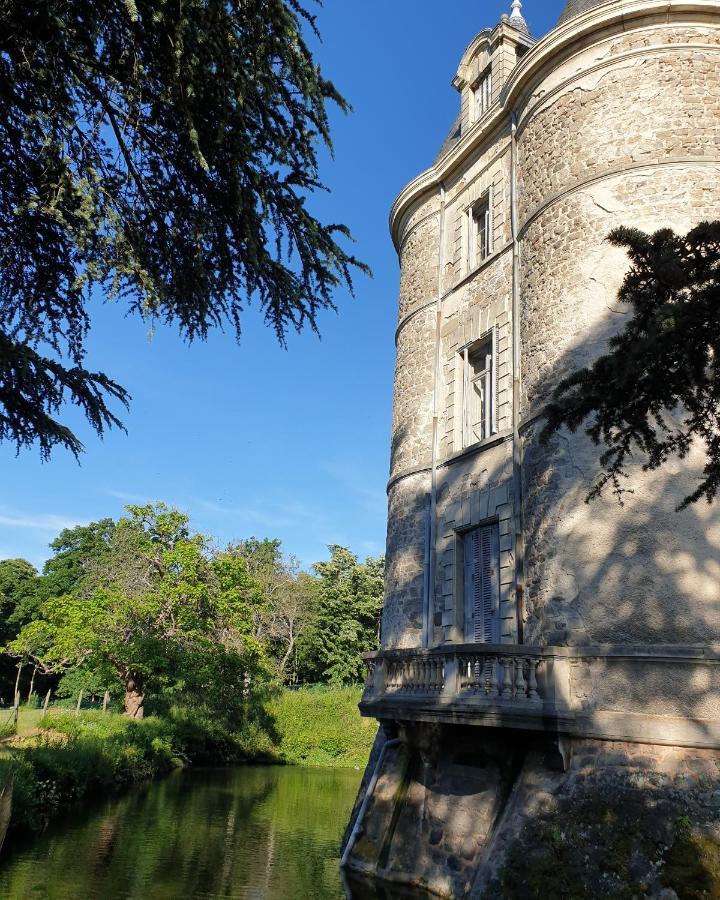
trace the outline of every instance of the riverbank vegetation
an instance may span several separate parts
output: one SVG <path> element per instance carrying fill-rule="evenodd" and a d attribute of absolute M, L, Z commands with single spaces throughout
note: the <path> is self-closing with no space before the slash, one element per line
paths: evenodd
<path fill-rule="evenodd" d="M 362 563 L 346 547 L 330 546 L 330 558 L 303 572 L 277 540 L 250 538 L 219 547 L 206 536 L 193 531 L 187 516 L 160 503 L 129 507 L 119 522 L 108 519 L 63 531 L 51 546 L 54 552 L 39 574 L 26 560 L 0 560 L 1 641 L 0 691 L 21 712 L 18 725 L 5 730 L 0 760 L 0 776 L 14 778 L 13 826 L 36 831 L 59 809 L 84 796 L 107 791 L 166 772 L 178 765 L 263 761 L 310 765 L 363 766 L 374 736 L 374 723 L 361 719 L 357 711 L 364 653 L 378 646 L 384 560 L 369 558 Z M 47 714 L 37 707 L 52 695 L 53 702 Z"/>
<path fill-rule="evenodd" d="M 12 832 L 40 832 L 57 813 L 83 799 L 111 793 L 190 764 L 284 763 L 315 766 L 360 767 L 366 763 L 375 733 L 375 722 L 361 718 L 357 711 L 360 687 L 331 687 L 278 691 L 268 702 L 261 715 L 249 716 L 232 731 L 222 719 L 206 712 L 179 707 L 168 710 L 165 715 L 135 720 L 118 713 L 85 710 L 78 716 L 69 711 L 55 710 L 41 719 L 38 711 L 21 711 L 18 736 L 10 743 L 5 742 L 0 757 L 0 782 L 13 778 Z"/>

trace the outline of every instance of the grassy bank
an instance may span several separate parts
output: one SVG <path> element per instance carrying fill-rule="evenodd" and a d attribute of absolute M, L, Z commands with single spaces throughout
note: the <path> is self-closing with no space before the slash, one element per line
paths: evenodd
<path fill-rule="evenodd" d="M 357 707 L 362 691 L 356 687 L 335 688 L 319 687 L 283 692 L 269 707 L 274 718 L 279 739 L 272 753 L 280 760 L 291 764 L 319 766 L 365 767 L 377 728 L 376 720 L 360 717 Z"/>
<path fill-rule="evenodd" d="M 3 744 L 0 753 L 0 784 L 11 774 L 14 782 L 11 831 L 40 831 L 58 811 L 85 797 L 103 795 L 166 773 L 174 767 L 189 764 L 223 764 L 247 762 L 270 762 L 324 766 L 364 766 L 375 734 L 375 722 L 362 719 L 357 710 L 360 688 L 322 688 L 281 692 L 234 731 L 202 710 L 174 710 L 163 718 L 151 716 L 139 722 L 130 721 L 116 713 L 85 711 L 78 717 L 66 712 L 54 712 L 42 721 L 38 711 L 21 711 L 17 739 Z"/>

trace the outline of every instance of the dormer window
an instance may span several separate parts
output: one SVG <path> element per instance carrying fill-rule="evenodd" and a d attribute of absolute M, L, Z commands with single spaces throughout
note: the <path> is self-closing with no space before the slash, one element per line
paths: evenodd
<path fill-rule="evenodd" d="M 492 67 L 488 66 L 482 73 L 472 90 L 473 100 L 473 121 L 479 120 L 488 110 L 492 104 Z"/>

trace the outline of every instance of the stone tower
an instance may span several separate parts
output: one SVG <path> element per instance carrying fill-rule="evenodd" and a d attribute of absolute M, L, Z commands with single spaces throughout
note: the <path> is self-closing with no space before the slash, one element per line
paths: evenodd
<path fill-rule="evenodd" d="M 616 296 L 628 264 L 627 255 L 604 240 L 616 225 L 684 232 L 702 220 L 720 218 L 720 2 L 713 0 L 569 0 L 554 30 L 536 42 L 515 0 L 509 16 L 473 38 L 452 81 L 460 96 L 460 113 L 434 164 L 404 188 L 391 209 L 391 232 L 401 263 L 382 651 L 371 659 L 361 711 L 378 719 L 395 741 L 369 767 L 378 776 L 358 817 L 347 860 L 356 869 L 458 895 L 482 892 L 490 877 L 486 853 L 507 813 L 505 802 L 523 777 L 518 748 L 557 762 L 567 786 L 578 745 L 590 754 L 619 741 L 632 748 L 685 747 L 712 755 L 720 743 L 720 504 L 674 511 L 696 484 L 703 463 L 694 455 L 649 474 L 635 468 L 623 508 L 609 497 L 589 505 L 583 502 L 598 470 L 598 451 L 583 433 L 563 433 L 548 446 L 538 445 L 543 407 L 558 380 L 597 357 L 626 318 Z M 452 828 L 450 794 L 465 825 Z M 414 854 L 402 855 L 409 834 Z"/>

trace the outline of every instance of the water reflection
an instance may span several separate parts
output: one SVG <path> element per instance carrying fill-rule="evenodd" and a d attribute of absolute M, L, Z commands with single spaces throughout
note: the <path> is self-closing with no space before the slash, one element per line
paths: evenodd
<path fill-rule="evenodd" d="M 182 772 L 97 807 L 76 813 L 74 821 L 56 825 L 29 847 L 14 847 L 0 869 L 0 896 L 9 900 L 101 898 L 105 900 L 176 900 L 182 898 L 247 898 L 252 900 L 344 898 L 338 866 L 340 842 L 362 774 L 358 771 L 269 767 L 244 767 L 235 769 Z"/>

